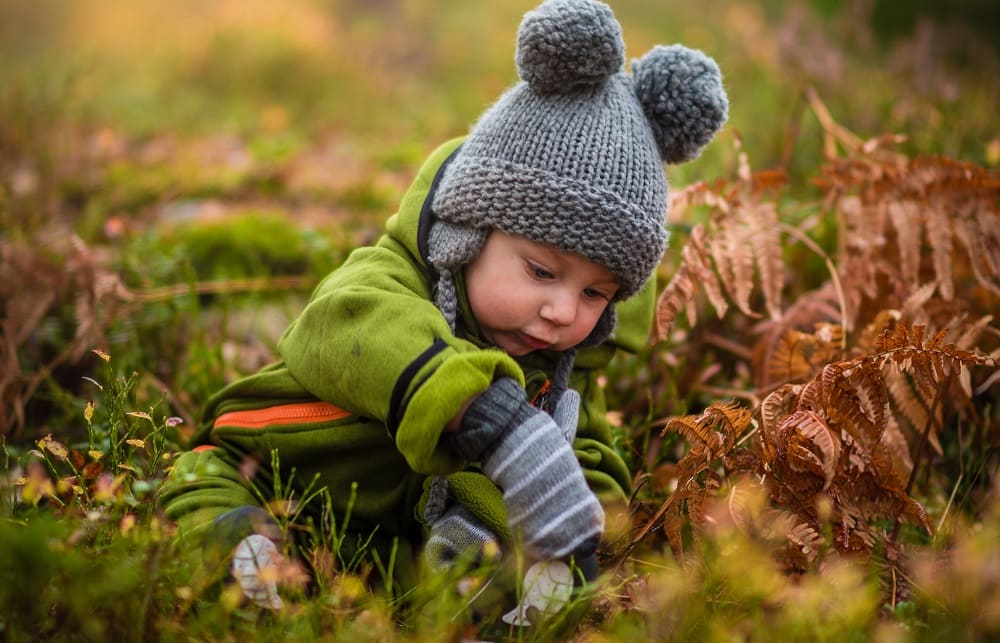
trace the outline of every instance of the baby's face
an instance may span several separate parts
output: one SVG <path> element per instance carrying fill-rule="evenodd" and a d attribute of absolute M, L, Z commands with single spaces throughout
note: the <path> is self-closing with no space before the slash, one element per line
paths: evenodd
<path fill-rule="evenodd" d="M 580 255 L 499 231 L 491 231 L 480 254 L 465 268 L 465 282 L 470 305 L 486 339 L 510 355 L 521 356 L 536 350 L 566 350 L 576 345 L 589 335 L 619 287 L 617 279 L 604 267 L 594 263 Z"/>

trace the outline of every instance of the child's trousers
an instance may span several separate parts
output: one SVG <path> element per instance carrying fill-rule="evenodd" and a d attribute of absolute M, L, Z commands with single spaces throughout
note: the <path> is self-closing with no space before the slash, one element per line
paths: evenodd
<path fill-rule="evenodd" d="M 198 547 L 218 517 L 230 510 L 250 505 L 260 506 L 261 501 L 251 490 L 247 481 L 238 468 L 217 455 L 217 449 L 208 448 L 183 453 L 176 460 L 170 477 L 164 482 L 160 495 L 160 506 L 164 509 L 165 517 L 178 525 L 177 542 L 183 547 Z"/>

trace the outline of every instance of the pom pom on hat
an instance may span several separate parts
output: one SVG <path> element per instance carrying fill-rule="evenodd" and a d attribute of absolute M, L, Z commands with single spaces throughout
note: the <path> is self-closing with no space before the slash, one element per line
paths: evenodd
<path fill-rule="evenodd" d="M 520 76 L 534 90 L 542 94 L 567 93 L 582 87 L 590 87 L 601 83 L 622 69 L 624 61 L 624 44 L 619 24 L 607 4 L 590 0 L 549 0 L 526 14 L 519 28 L 516 60 Z"/>
<path fill-rule="evenodd" d="M 679 45 L 655 47 L 632 65 L 633 82 L 636 94 L 649 121 L 662 158 L 669 163 L 678 163 L 695 159 L 728 117 L 728 101 L 722 83 L 721 73 L 716 63 L 702 52 Z"/>

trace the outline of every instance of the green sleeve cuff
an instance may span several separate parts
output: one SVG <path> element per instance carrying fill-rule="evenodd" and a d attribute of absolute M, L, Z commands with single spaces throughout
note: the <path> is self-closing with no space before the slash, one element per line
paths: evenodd
<path fill-rule="evenodd" d="M 574 444 L 574 451 L 584 471 L 584 475 L 593 491 L 603 503 L 628 503 L 627 491 L 631 488 L 631 475 L 624 462 L 611 447 L 592 439 L 577 439 Z"/>
<path fill-rule="evenodd" d="M 424 369 L 432 369 L 424 380 L 421 373 L 415 379 L 417 388 L 411 395 L 396 434 L 397 447 L 411 468 L 416 472 L 429 475 L 447 474 L 461 469 L 466 463 L 439 443 L 443 429 L 468 399 L 485 391 L 496 378 L 505 376 L 514 378 L 523 387 L 524 374 L 512 358 L 498 350 L 478 350 L 460 353 L 449 347 Z"/>

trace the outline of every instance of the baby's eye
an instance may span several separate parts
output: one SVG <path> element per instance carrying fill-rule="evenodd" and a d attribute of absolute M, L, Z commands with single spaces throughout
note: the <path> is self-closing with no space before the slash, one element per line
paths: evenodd
<path fill-rule="evenodd" d="M 541 266 L 536 264 L 530 264 L 530 268 L 532 273 L 536 278 L 545 280 L 554 278 L 555 275 L 552 272 Z"/>
<path fill-rule="evenodd" d="M 610 296 L 608 293 L 595 289 L 589 288 L 584 290 L 584 296 L 590 299 L 601 299 L 606 301 L 610 301 Z"/>

